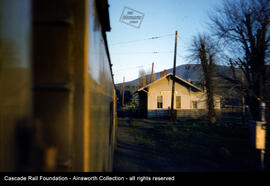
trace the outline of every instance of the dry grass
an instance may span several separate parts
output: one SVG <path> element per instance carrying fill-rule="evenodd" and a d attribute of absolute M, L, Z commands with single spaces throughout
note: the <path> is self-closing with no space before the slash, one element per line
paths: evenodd
<path fill-rule="evenodd" d="M 256 166 L 256 162 L 254 156 L 254 152 L 251 151 L 250 145 L 249 128 L 248 124 L 243 125 L 241 122 L 241 117 L 227 115 L 218 119 L 216 124 L 211 126 L 208 123 L 204 118 L 196 119 L 186 119 L 178 120 L 175 124 L 165 120 L 151 120 L 141 119 L 119 118 L 118 125 L 121 127 L 127 127 L 129 132 L 134 136 L 137 142 L 147 148 L 152 149 L 153 153 L 166 155 L 174 159 L 176 163 L 181 163 L 186 156 L 193 163 L 201 163 L 212 166 L 219 167 L 221 171 L 224 170 L 244 171 L 255 170 Z"/>

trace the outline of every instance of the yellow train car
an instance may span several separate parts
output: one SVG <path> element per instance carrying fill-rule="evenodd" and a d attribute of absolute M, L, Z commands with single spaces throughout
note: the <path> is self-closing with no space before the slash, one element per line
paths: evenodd
<path fill-rule="evenodd" d="M 116 102 L 115 88 L 106 36 L 106 32 L 110 30 L 108 7 L 108 0 L 0 0 L 0 152 L 0 171 L 78 171 L 93 172 L 112 171 L 114 148 L 116 141 Z"/>

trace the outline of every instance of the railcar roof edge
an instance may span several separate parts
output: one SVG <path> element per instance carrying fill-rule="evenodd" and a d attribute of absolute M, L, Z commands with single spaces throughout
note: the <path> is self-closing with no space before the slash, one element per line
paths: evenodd
<path fill-rule="evenodd" d="M 116 88 L 115 84 L 112 70 L 112 66 L 109 49 L 108 48 L 108 44 L 107 39 L 106 32 L 111 30 L 110 23 L 109 14 L 109 10 L 108 12 L 109 5 L 107 0 L 96 0 L 96 5 L 98 13 L 98 17 L 100 21 L 102 28 L 102 33 L 104 40 L 105 47 L 108 59 L 111 72 L 113 84 L 114 84 L 114 88 L 116 89 Z"/>

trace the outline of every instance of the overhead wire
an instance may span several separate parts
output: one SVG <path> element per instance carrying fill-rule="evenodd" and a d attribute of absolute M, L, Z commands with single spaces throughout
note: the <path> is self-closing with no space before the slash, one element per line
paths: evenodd
<path fill-rule="evenodd" d="M 117 71 L 121 71 L 129 69 L 132 69 L 132 71 L 135 67 L 136 69 L 139 68 L 143 68 L 147 67 L 152 66 L 152 62 L 150 65 L 150 63 L 148 64 L 142 65 L 130 67 L 127 67 L 117 68 Z"/>
<path fill-rule="evenodd" d="M 159 51 L 156 51 L 152 52 L 134 52 L 120 53 L 112 53 L 112 55 L 130 55 L 145 54 L 154 54 L 169 53 L 173 53 L 173 51 L 165 51 L 157 52 Z"/>
<path fill-rule="evenodd" d="M 170 36 L 174 36 L 176 34 L 165 34 L 167 35 L 157 36 L 156 36 L 144 39 L 129 41 L 122 42 L 111 44 L 111 46 L 119 45 L 124 44 L 128 44 L 133 43 L 140 42 L 148 40 L 160 39 L 161 38 Z M 153 52 L 134 52 L 118 53 L 110 53 L 113 55 L 129 55 L 146 54 L 157 54 L 168 53 L 172 53 L 175 51 L 155 51 Z M 146 68 L 144 67 L 149 66 L 153 64 L 149 64 L 147 65 L 143 65 L 131 67 L 117 69 L 117 71 L 121 71 L 133 68 Z M 184 42 L 182 38 L 178 36 L 177 36 L 179 40 Z M 177 57 L 182 58 L 184 57 L 182 56 L 177 53 Z"/>
<path fill-rule="evenodd" d="M 119 45 L 124 44 L 126 44 L 138 42 L 149 40 L 159 39 L 165 37 L 171 36 L 175 34 L 165 34 L 167 35 L 155 36 L 149 38 L 137 40 L 127 41 L 115 43 L 111 44 L 111 46 Z"/>

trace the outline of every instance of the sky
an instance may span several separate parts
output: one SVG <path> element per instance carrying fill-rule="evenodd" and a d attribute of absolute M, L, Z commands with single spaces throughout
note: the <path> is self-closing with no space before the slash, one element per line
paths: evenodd
<path fill-rule="evenodd" d="M 175 32 L 178 31 L 177 58 L 176 66 L 189 63 L 186 56 L 190 55 L 188 51 L 193 37 L 202 32 L 207 31 L 208 14 L 213 10 L 213 8 L 222 2 L 222 0 L 109 0 L 109 8 L 111 31 L 107 33 L 108 42 L 111 59 L 113 67 L 114 80 L 116 84 L 123 82 L 123 77 L 125 77 L 125 82 L 133 80 L 139 77 L 139 70 L 144 69 L 147 73 L 151 73 L 152 63 L 154 63 L 154 71 L 159 72 L 173 67 L 175 35 Z M 141 12 L 144 16 L 139 28 L 131 26 L 120 21 L 120 18 L 125 7 Z M 156 39 L 150 39 L 153 37 L 160 37 Z"/>

